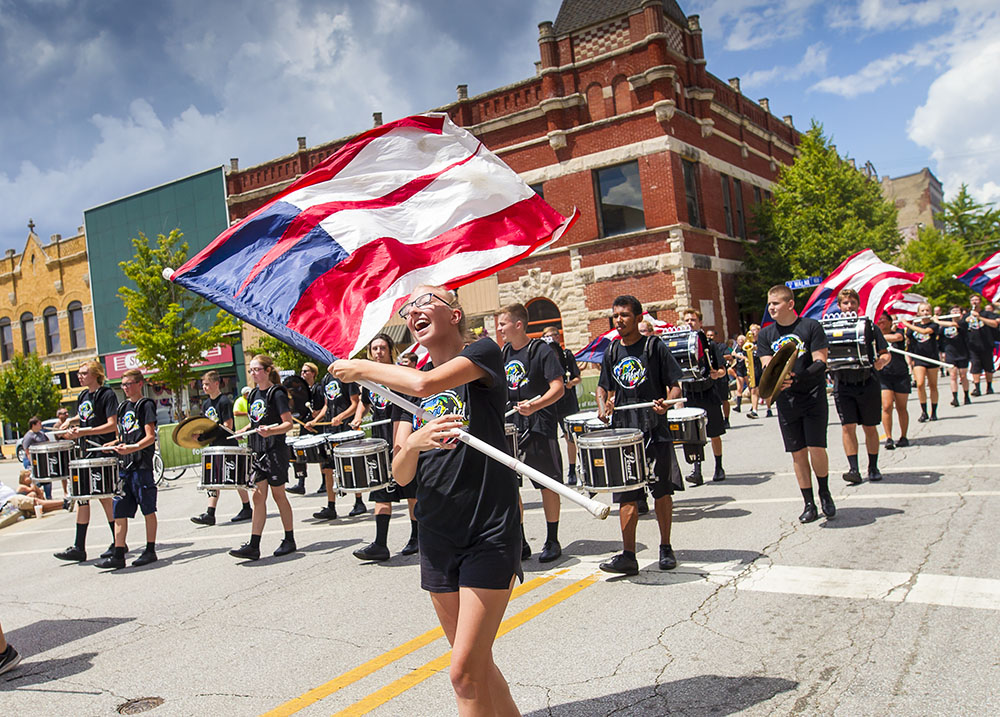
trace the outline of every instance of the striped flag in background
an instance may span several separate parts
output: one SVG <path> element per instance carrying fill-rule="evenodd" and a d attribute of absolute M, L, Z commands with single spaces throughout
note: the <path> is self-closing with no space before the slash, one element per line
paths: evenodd
<path fill-rule="evenodd" d="M 894 300 L 886 304 L 885 311 L 898 318 L 910 319 L 916 317 L 919 304 L 923 303 L 927 303 L 927 299 L 919 294 L 911 293 L 902 293 Z"/>
<path fill-rule="evenodd" d="M 923 274 L 906 272 L 879 259 L 871 249 L 865 249 L 849 257 L 816 288 L 803 308 L 800 314 L 818 320 L 825 314 L 837 311 L 837 293 L 847 287 L 858 292 L 860 299 L 860 313 L 874 319 L 885 310 L 886 305 L 897 298 L 904 290 L 923 280 Z"/>
<path fill-rule="evenodd" d="M 956 278 L 984 297 L 990 302 L 995 302 L 1000 291 L 1000 251 L 975 265 Z"/>
<path fill-rule="evenodd" d="M 420 284 L 442 284 L 454 288 L 494 273 L 558 239 L 578 217 L 576 211 L 567 219 L 554 210 L 470 133 L 454 125 L 445 114 L 432 114 L 410 117 L 375 128 L 352 140 L 260 209 L 220 234 L 212 243 L 170 275 L 170 279 L 303 352 L 327 362 L 352 355 L 365 346 Z"/>

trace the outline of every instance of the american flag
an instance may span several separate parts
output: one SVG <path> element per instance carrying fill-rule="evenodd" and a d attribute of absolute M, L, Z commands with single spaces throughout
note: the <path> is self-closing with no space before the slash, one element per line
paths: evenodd
<path fill-rule="evenodd" d="M 494 273 L 558 239 L 578 217 L 576 211 L 568 218 L 561 216 L 470 133 L 452 123 L 446 114 L 427 114 L 391 122 L 359 135 L 287 188 L 272 201 L 219 235 L 212 243 L 170 275 L 170 279 L 303 352 L 326 362 L 356 354 L 388 321 L 420 284 L 459 286 Z"/>
<path fill-rule="evenodd" d="M 849 288 L 858 292 L 860 299 L 859 313 L 874 319 L 884 311 L 887 304 L 896 298 L 906 289 L 921 281 L 924 274 L 906 272 L 879 259 L 871 249 L 865 249 L 849 257 L 816 288 L 802 309 L 801 315 L 816 319 L 822 318 L 825 314 L 837 311 L 837 295 L 842 289 Z"/>
<path fill-rule="evenodd" d="M 927 303 L 927 299 L 919 294 L 911 293 L 901 293 L 899 297 L 886 304 L 885 311 L 895 317 L 909 319 L 916 317 L 919 304 L 923 303 Z"/>
<path fill-rule="evenodd" d="M 1000 291 L 1000 252 L 997 252 L 981 262 L 975 265 L 956 278 L 984 297 L 990 302 L 995 302 Z"/>
<path fill-rule="evenodd" d="M 594 339 L 585 347 L 574 354 L 577 361 L 593 363 L 600 363 L 603 359 L 604 354 L 614 340 L 621 338 L 617 329 L 613 329 L 600 335 Z M 647 321 L 653 326 L 654 334 L 659 335 L 674 325 L 657 319 L 645 311 L 639 321 Z"/>

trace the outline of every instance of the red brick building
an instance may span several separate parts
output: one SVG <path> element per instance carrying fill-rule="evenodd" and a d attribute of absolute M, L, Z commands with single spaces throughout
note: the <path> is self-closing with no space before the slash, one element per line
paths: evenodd
<path fill-rule="evenodd" d="M 493 306 L 476 307 L 483 314 L 515 300 L 527 304 L 538 329 L 560 316 L 567 344 L 576 349 L 607 328 L 611 301 L 617 294 L 634 293 L 658 318 L 675 321 L 678 310 L 690 305 L 703 309 L 707 325 L 732 335 L 740 326 L 734 291 L 755 205 L 765 198 L 781 164 L 791 163 L 799 137 L 788 116 L 781 120 L 770 114 L 767 98 L 753 102 L 740 93 L 738 78 L 723 82 L 707 71 L 698 16 L 685 17 L 675 0 L 564 0 L 556 20 L 539 25 L 540 60 L 533 77 L 470 98 L 463 84 L 456 101 L 439 109 L 476 135 L 560 211 L 568 214 L 575 205 L 582 212 L 579 222 L 556 245 L 498 274 Z M 301 137 L 297 153 L 240 171 L 235 160 L 227 178 L 231 217 L 242 218 L 337 149 L 348 137 L 309 149 Z"/>

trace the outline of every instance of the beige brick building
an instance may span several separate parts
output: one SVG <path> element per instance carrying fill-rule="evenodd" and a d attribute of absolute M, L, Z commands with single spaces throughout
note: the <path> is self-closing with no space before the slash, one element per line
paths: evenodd
<path fill-rule="evenodd" d="M 906 241 L 915 238 L 921 226 L 933 226 L 943 230 L 943 224 L 935 216 L 942 211 L 943 193 L 942 185 L 932 172 L 926 167 L 917 172 L 893 178 L 884 176 L 881 180 L 882 193 L 886 200 L 894 203 L 898 211 L 897 227 Z"/>

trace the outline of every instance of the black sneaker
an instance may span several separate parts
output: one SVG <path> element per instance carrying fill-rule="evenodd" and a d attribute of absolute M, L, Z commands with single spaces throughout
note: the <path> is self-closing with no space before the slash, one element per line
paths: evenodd
<path fill-rule="evenodd" d="M 958 407 L 961 405 L 960 404 L 958 400 L 956 396 L 949 404 L 953 407 Z"/>
<path fill-rule="evenodd" d="M 986 395 L 990 395 L 994 393 L 993 387 L 992 389 L 992 384 L 988 384 L 986 390 Z"/>
<path fill-rule="evenodd" d="M 888 437 L 885 442 L 885 450 L 893 450 L 896 448 L 896 444 L 891 437 Z"/>
<path fill-rule="evenodd" d="M 252 519 L 252 507 L 248 504 L 244 504 L 239 513 L 232 517 L 229 522 L 234 523 L 243 522 Z"/>
<path fill-rule="evenodd" d="M 390 552 L 387 547 L 379 545 L 374 542 L 364 547 L 353 551 L 353 555 L 360 560 L 365 561 L 382 561 L 390 559 Z"/>
<path fill-rule="evenodd" d="M 694 486 L 700 486 L 704 482 L 700 467 L 693 469 L 693 471 L 686 477 L 686 481 L 690 484 Z"/>
<path fill-rule="evenodd" d="M 319 489 L 315 491 L 314 495 L 326 494 L 326 490 L 325 485 L 321 485 Z"/>
<path fill-rule="evenodd" d="M 259 548 L 253 547 L 250 543 L 246 543 L 239 548 L 228 551 L 231 556 L 251 560 L 258 560 L 260 557 L 260 552 Z"/>
<path fill-rule="evenodd" d="M 773 412 L 771 409 L 767 409 L 765 417 L 768 418 L 772 418 L 773 416 Z"/>
<path fill-rule="evenodd" d="M 818 519 L 818 513 L 815 504 L 809 503 L 811 504 L 806 504 L 804 511 L 798 518 L 801 523 L 809 523 Z"/>
<path fill-rule="evenodd" d="M 725 418 L 724 421 L 724 428 L 728 430 L 729 429 L 731 428 L 730 422 L 730 418 Z"/>
<path fill-rule="evenodd" d="M 713 482 L 721 482 L 726 479 L 726 475 L 724 470 L 721 465 L 717 465 L 712 479 Z"/>
<path fill-rule="evenodd" d="M 349 513 L 349 517 L 353 517 L 367 513 L 367 508 L 363 503 L 357 502 L 354 506 Z"/>
<path fill-rule="evenodd" d="M 546 541 L 540 554 L 538 559 L 540 563 L 544 563 L 551 562 L 558 559 L 561 555 L 561 546 L 558 541 Z"/>
<path fill-rule="evenodd" d="M 898 448 L 910 447 L 910 443 L 907 437 L 903 436 L 895 443 Z"/>
<path fill-rule="evenodd" d="M 637 575 L 639 571 L 637 560 L 621 553 L 615 555 L 608 561 L 600 564 L 600 569 L 605 572 L 629 575 Z"/>
<path fill-rule="evenodd" d="M 659 545 L 659 558 L 658 565 L 660 570 L 673 570 L 677 565 L 677 561 L 670 545 Z"/>
<path fill-rule="evenodd" d="M 158 559 L 155 550 L 144 550 L 132 563 L 132 567 L 140 567 L 157 561 Z"/>
<path fill-rule="evenodd" d="M 291 487 L 285 489 L 287 493 L 302 495 L 304 495 L 306 491 L 304 484 L 301 483 Z M 324 490 L 325 493 L 325 487 Z"/>
<path fill-rule="evenodd" d="M 749 410 L 747 414 L 747 418 L 752 419 L 758 419 L 759 417 L 756 411 L 752 410 Z"/>
<path fill-rule="evenodd" d="M 822 511 L 825 517 L 829 519 L 835 516 L 836 512 L 836 507 L 831 494 L 824 494 L 820 493 L 819 497 Z"/>
<path fill-rule="evenodd" d="M 524 561 L 530 559 L 532 552 L 530 546 L 524 538 L 522 541 L 522 547 L 521 560 Z"/>
<path fill-rule="evenodd" d="M 411 538 L 400 551 L 402 555 L 406 556 L 418 553 L 419 552 L 418 541 Z"/>
<path fill-rule="evenodd" d="M 327 506 L 317 512 L 313 513 L 314 518 L 326 520 L 332 520 L 338 518 L 336 508 L 331 506 Z"/>
<path fill-rule="evenodd" d="M 121 569 L 125 567 L 126 563 L 124 557 L 118 558 L 111 556 L 95 564 L 98 569 Z"/>
<path fill-rule="evenodd" d="M 76 562 L 83 562 L 87 560 L 85 550 L 79 548 L 74 545 L 60 552 L 55 553 L 54 555 L 57 559 Z"/>
<path fill-rule="evenodd" d="M 917 420 L 920 423 L 927 422 L 930 420 L 929 416 L 925 413 L 921 413 Z"/>
<path fill-rule="evenodd" d="M 852 485 L 859 485 L 862 481 L 861 473 L 857 470 L 849 470 L 842 475 L 844 481 Z"/>
<path fill-rule="evenodd" d="M 276 557 L 280 557 L 296 551 L 297 547 L 294 539 L 285 538 L 281 542 L 273 554 Z"/>
<path fill-rule="evenodd" d="M 971 396 L 975 397 L 979 397 L 982 395 L 979 386 L 975 386 L 971 392 Z"/>
<path fill-rule="evenodd" d="M 577 483 L 577 475 L 575 466 L 568 471 L 567 478 L 567 485 L 571 486 L 575 486 Z"/>
<path fill-rule="evenodd" d="M 879 469 L 876 467 L 874 468 L 870 468 L 868 472 L 868 480 L 872 482 L 876 482 L 881 481 L 883 477 Z"/>
<path fill-rule="evenodd" d="M 967 394 L 964 398 L 964 405 L 971 405 L 972 403 L 971 399 Z"/>
<path fill-rule="evenodd" d="M 213 515 L 206 512 L 197 516 L 190 518 L 191 522 L 196 524 L 210 526 L 214 526 L 216 521 L 214 515 Z"/>
<path fill-rule="evenodd" d="M 13 669 L 20 663 L 21 657 L 14 647 L 8 643 L 6 650 L 2 653 L 0 653 L 0 674 L 4 673 Z"/>

